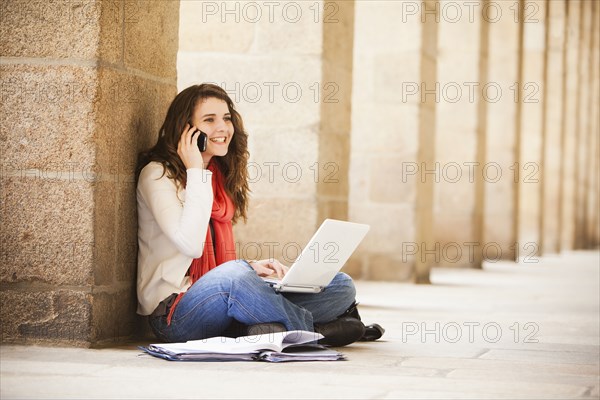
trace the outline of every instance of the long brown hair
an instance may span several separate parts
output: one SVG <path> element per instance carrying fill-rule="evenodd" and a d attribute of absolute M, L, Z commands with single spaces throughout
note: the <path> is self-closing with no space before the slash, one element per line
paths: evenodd
<path fill-rule="evenodd" d="M 234 133 L 226 155 L 222 157 L 212 157 L 211 162 L 216 162 L 225 178 L 225 189 L 235 206 L 234 223 L 241 217 L 245 222 L 247 218 L 248 198 L 249 191 L 247 165 L 249 154 L 247 147 L 248 136 L 244 129 L 242 118 L 236 110 L 232 101 L 225 91 L 217 85 L 205 84 L 188 87 L 177 95 L 172 102 L 168 110 L 163 124 L 160 129 L 157 144 L 147 151 L 140 153 L 138 160 L 137 177 L 145 165 L 153 161 L 161 163 L 168 178 L 173 179 L 178 187 L 185 187 L 187 175 L 185 166 L 177 153 L 178 142 L 187 122 L 191 119 L 197 104 L 202 100 L 209 98 L 216 98 L 226 102 L 230 112 L 234 129 Z"/>

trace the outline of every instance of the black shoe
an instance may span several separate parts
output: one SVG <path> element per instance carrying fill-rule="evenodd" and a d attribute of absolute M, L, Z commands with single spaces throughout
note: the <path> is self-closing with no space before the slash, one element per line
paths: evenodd
<path fill-rule="evenodd" d="M 386 330 L 377 323 L 365 326 L 365 332 L 363 336 L 358 340 L 363 341 L 374 341 L 382 337 Z M 355 302 L 339 317 L 350 317 L 358 319 L 360 322 L 361 318 L 357 308 L 358 304 L 359 303 Z"/>
<path fill-rule="evenodd" d="M 246 333 L 249 336 L 253 335 L 272 334 L 278 332 L 283 332 L 287 331 L 286 327 L 282 324 L 278 323 L 262 323 L 249 326 Z"/>
<path fill-rule="evenodd" d="M 348 317 L 342 317 L 328 323 L 322 324 L 314 324 L 315 332 L 322 334 L 324 338 L 319 340 L 318 343 L 335 347 L 345 346 L 355 342 L 361 339 L 365 332 L 365 328 L 362 322 L 356 318 Z"/>
<path fill-rule="evenodd" d="M 365 332 L 363 336 L 361 337 L 360 341 L 374 341 L 382 337 L 385 331 L 385 329 L 380 326 L 381 325 L 375 323 L 371 325 L 365 326 Z"/>

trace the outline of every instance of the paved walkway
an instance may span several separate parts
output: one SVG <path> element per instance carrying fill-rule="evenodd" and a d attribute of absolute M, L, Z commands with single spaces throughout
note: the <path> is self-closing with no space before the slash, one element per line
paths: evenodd
<path fill-rule="evenodd" d="M 435 269 L 432 274 L 433 285 L 362 282 L 357 283 L 363 320 L 380 322 L 387 330 L 383 341 L 356 344 L 343 349 L 350 361 L 338 362 L 272 364 L 255 362 L 213 363 L 174 363 L 144 356 L 132 345 L 100 350 L 2 345 L 0 356 L 0 398 L 339 398 L 498 399 L 599 398 L 600 300 L 599 280 L 600 258 L 598 252 L 582 252 L 541 259 L 537 264 L 498 263 L 486 265 L 484 270 Z"/>

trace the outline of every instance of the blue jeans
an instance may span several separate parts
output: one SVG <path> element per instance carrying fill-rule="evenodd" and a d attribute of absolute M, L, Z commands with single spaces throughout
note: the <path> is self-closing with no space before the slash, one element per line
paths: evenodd
<path fill-rule="evenodd" d="M 159 339 L 166 342 L 180 342 L 224 335 L 231 327 L 241 323 L 245 326 L 261 323 L 277 322 L 283 324 L 287 330 L 304 330 L 313 331 L 315 323 L 325 323 L 333 320 L 349 308 L 355 300 L 355 288 L 352 280 L 347 274 L 338 273 L 330 284 L 320 293 L 278 293 L 259 277 L 251 266 L 244 260 L 234 260 L 220 265 L 207 273 L 191 286 L 178 303 L 172 317 L 171 324 L 167 326 L 166 315 L 150 317 L 150 326 Z"/>

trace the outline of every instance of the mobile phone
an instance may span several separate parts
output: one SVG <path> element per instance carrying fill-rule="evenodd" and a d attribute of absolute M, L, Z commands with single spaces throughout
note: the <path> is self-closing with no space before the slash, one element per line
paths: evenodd
<path fill-rule="evenodd" d="M 205 152 L 207 148 L 207 144 L 208 138 L 206 134 L 204 132 L 200 131 L 200 134 L 198 140 L 198 145 L 200 152 Z"/>
<path fill-rule="evenodd" d="M 207 148 L 207 144 L 208 138 L 206 134 L 204 132 L 200 131 L 200 134 L 198 140 L 198 145 L 200 152 L 205 152 Z M 189 126 L 193 126 L 192 122 L 188 121 Z M 192 133 L 194 134 L 200 130 L 197 129 Z"/>

